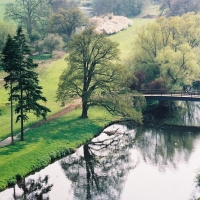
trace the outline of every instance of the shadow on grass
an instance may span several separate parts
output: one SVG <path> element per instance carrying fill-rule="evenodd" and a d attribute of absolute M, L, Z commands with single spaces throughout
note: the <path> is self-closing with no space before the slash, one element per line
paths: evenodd
<path fill-rule="evenodd" d="M 17 152 L 22 151 L 24 148 L 25 150 L 28 144 L 26 141 L 15 141 L 14 145 L 11 144 L 6 146 L 7 147 L 1 147 L 0 150 L 0 155 L 10 155 Z"/>
<path fill-rule="evenodd" d="M 81 140 L 85 140 L 92 139 L 93 136 L 102 129 L 101 125 L 96 124 L 97 120 L 83 119 L 79 117 L 74 118 L 72 119 L 68 119 L 67 120 L 65 116 L 48 122 L 37 127 L 32 129 L 27 132 L 25 137 L 27 142 L 36 143 L 40 140 L 43 139 L 45 143 L 48 142 L 48 143 L 53 142 L 59 142 L 53 140 L 58 140 L 61 142 L 72 143 Z"/>
<path fill-rule="evenodd" d="M 52 59 L 52 54 L 39 54 L 31 56 L 32 59 L 37 60 L 47 60 Z"/>

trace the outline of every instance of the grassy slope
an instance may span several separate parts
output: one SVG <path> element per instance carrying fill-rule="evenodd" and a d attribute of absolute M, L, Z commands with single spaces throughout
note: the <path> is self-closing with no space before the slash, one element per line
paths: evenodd
<path fill-rule="evenodd" d="M 133 24 L 133 25 L 126 30 L 122 31 L 117 34 L 110 36 L 110 39 L 119 43 L 119 47 L 121 51 L 121 57 L 122 61 L 127 59 L 128 58 L 129 58 L 130 53 L 133 48 L 133 44 L 135 37 L 136 30 L 146 24 L 154 21 L 154 19 L 142 19 L 134 18 L 133 20 L 132 18 Z"/>

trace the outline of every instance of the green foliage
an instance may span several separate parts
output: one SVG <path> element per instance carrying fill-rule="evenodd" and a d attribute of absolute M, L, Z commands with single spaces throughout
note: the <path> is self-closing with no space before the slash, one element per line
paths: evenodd
<path fill-rule="evenodd" d="M 14 0 L 1 0 L 0 3 L 0 20 L 3 20 L 4 18 L 5 7 L 7 3 L 13 3 L 16 1 Z"/>
<path fill-rule="evenodd" d="M 200 7 L 199 0 L 192 0 L 194 1 L 188 0 L 162 0 L 162 3 L 160 9 L 162 13 L 163 14 L 167 16 L 179 16 L 189 12 L 193 12 L 198 13 L 200 11 Z"/>
<path fill-rule="evenodd" d="M 24 128 L 23 122 L 28 119 L 27 112 L 33 112 L 37 117 L 41 116 L 46 119 L 47 112 L 51 112 L 48 108 L 44 106 L 39 104 L 38 101 L 42 101 L 47 102 L 46 98 L 42 96 L 42 87 L 38 85 L 39 81 L 38 80 L 38 74 L 32 70 L 37 67 L 37 64 L 34 64 L 32 58 L 26 55 L 30 55 L 30 51 L 27 45 L 26 39 L 20 26 L 17 30 L 17 34 L 14 39 L 9 36 L 8 37 L 6 44 L 2 52 L 3 56 L 2 62 L 4 71 L 8 73 L 8 76 L 3 79 L 6 81 L 5 88 L 10 88 L 10 94 L 9 101 L 11 101 L 11 108 L 13 99 L 16 102 L 15 107 L 15 111 L 18 115 L 15 122 L 21 121 L 21 140 L 24 140 L 23 135 Z M 11 110 L 12 112 L 12 107 Z"/>
<path fill-rule="evenodd" d="M 66 36 L 70 38 L 75 31 L 76 28 L 83 26 L 87 23 L 88 20 L 80 10 L 81 9 L 75 8 L 71 8 L 66 10 L 62 9 L 59 9 L 58 12 L 53 14 L 49 20 L 48 31 L 52 33 L 56 33 L 62 36 L 64 36 L 65 39 L 66 37 Z"/>
<path fill-rule="evenodd" d="M 54 94 L 56 94 L 57 87 L 59 80 L 59 78 L 63 70 L 66 69 L 66 63 L 64 57 L 56 61 L 51 62 L 49 61 L 50 55 L 48 54 L 42 54 L 41 57 L 38 55 L 33 57 L 33 59 L 46 59 L 38 62 L 42 63 L 35 69 L 39 76 L 40 84 L 43 88 L 43 95 L 49 100 L 45 104 L 49 109 L 50 107 L 53 114 L 63 108 L 56 102 L 56 98 Z M 136 17 L 133 21 L 133 26 L 128 28 L 128 29 L 117 34 L 107 37 L 113 41 L 118 41 L 120 45 L 119 47 L 121 51 L 121 55 L 120 56 L 121 60 L 125 60 L 129 57 L 132 45 L 135 39 L 135 34 L 133 34 L 137 29 L 139 27 L 150 22 L 155 21 L 155 19 L 138 19 Z M 0 109 L 2 110 L 2 114 L 0 122 L 1 131 L 0 134 L 0 140 L 4 139 L 10 135 L 9 124 L 10 120 L 10 116 L 7 91 L 4 88 L 4 82 L 0 80 Z M 28 128 L 32 124 L 42 119 L 41 118 L 37 118 L 31 113 L 29 113 L 29 120 L 23 124 L 25 125 L 25 128 Z M 20 129 L 20 124 L 15 122 L 14 127 L 14 134 L 19 133 Z M 2 79 L 7 75 L 4 71 L 0 71 L 0 79 Z M 14 112 L 14 119 L 16 118 L 16 114 Z M 126 40 L 123 39 L 126 38 Z"/>
<path fill-rule="evenodd" d="M 46 65 L 42 65 L 39 66 L 35 69 L 39 76 L 40 85 L 43 87 L 43 91 L 42 89 L 44 95 L 48 100 L 44 105 L 51 109 L 52 113 L 54 113 L 62 109 L 58 103 L 56 103 L 56 99 L 55 96 L 57 88 L 59 77 L 60 76 L 62 71 L 66 68 L 66 63 L 64 59 L 64 58 L 61 59 L 53 62 L 49 64 L 48 63 L 49 61 L 44 61 L 43 60 L 44 64 Z M 0 109 L 2 110 L 2 114 L 0 122 L 1 131 L 0 134 L 0 140 L 4 139 L 10 135 L 9 122 L 10 124 L 10 105 L 8 101 L 8 97 L 7 92 L 4 88 L 4 82 L 0 80 Z M 29 119 L 29 120 L 24 123 L 24 128 L 27 128 L 34 123 L 39 121 L 43 118 L 36 118 L 34 114 L 32 113 L 28 113 Z M 18 134 L 20 131 L 20 124 L 18 123 L 14 123 L 14 135 Z M 7 75 L 4 71 L 0 72 L 2 78 L 3 78 Z M 17 115 L 17 114 L 14 113 L 14 119 L 16 119 Z"/>
<path fill-rule="evenodd" d="M 53 50 L 61 50 L 64 44 L 62 38 L 57 34 L 48 34 L 44 39 L 43 44 L 44 48 L 51 54 L 52 54 Z"/>
<path fill-rule="evenodd" d="M 97 0 L 93 0 L 93 4 L 92 4 L 95 15 L 100 15 L 105 14 L 112 13 L 115 15 L 121 15 L 129 17 L 132 17 L 138 15 L 141 11 L 144 1 L 142 0 L 109 0 L 111 1 L 105 0 L 100 0 L 102 1 Z"/>
<path fill-rule="evenodd" d="M 39 55 L 43 53 L 44 47 L 44 42 L 41 40 L 39 40 L 35 42 L 34 45 L 35 52 L 39 52 Z"/>
<path fill-rule="evenodd" d="M 16 176 L 23 177 L 34 170 L 38 169 L 47 165 L 52 161 L 65 155 L 69 154 L 71 150 L 75 149 L 86 142 L 92 139 L 95 134 L 100 132 L 104 126 L 108 125 L 112 121 L 119 119 L 115 116 L 111 115 L 102 108 L 95 107 L 90 109 L 90 119 L 84 120 L 79 117 L 80 109 L 75 110 L 72 112 L 60 118 L 42 125 L 36 128 L 28 130 L 26 133 L 26 142 L 16 142 L 14 146 L 9 146 L 0 148 L 0 190 L 8 186 L 8 182 L 12 183 L 16 182 Z"/>
<path fill-rule="evenodd" d="M 80 97 L 82 100 L 82 117 L 87 119 L 87 111 L 91 105 L 102 105 L 110 111 L 112 110 L 121 114 L 126 114 L 130 117 L 131 110 L 134 114 L 135 110 L 130 108 L 132 103 L 125 107 L 129 103 L 123 103 L 125 97 L 119 98 L 123 95 L 117 96 L 120 90 L 126 91 L 131 76 L 128 71 L 116 62 L 118 58 L 119 54 L 118 44 L 112 41 L 105 37 L 105 35 L 96 33 L 93 28 L 88 28 L 81 33 L 74 36 L 73 40 L 68 47 L 70 47 L 69 56 L 67 59 L 69 68 L 64 71 L 60 78 L 60 81 L 57 93 L 57 99 L 62 102 L 69 101 L 76 97 Z M 124 109 L 125 112 L 122 112 L 122 109 Z M 108 96 L 107 99 L 104 97 Z"/>
<path fill-rule="evenodd" d="M 35 37 L 36 34 L 42 36 L 44 36 L 46 27 L 49 17 L 51 13 L 50 7 L 47 0 L 22 0 L 24 1 L 19 0 L 15 0 L 15 2 L 13 3 L 8 3 L 5 8 L 5 19 L 8 20 L 12 20 L 21 25 L 25 28 L 28 34 L 30 39 L 32 39 L 32 43 L 36 38 Z"/>
<path fill-rule="evenodd" d="M 0 28 L 1 26 L 0 33 L 0 50 L 1 52 L 6 41 L 7 37 L 8 34 L 13 35 L 15 34 L 16 27 L 15 26 L 4 21 L 0 21 Z"/>
<path fill-rule="evenodd" d="M 200 30 L 199 25 L 199 21 L 200 15 L 195 15 L 191 13 L 181 16 L 167 19 L 163 17 L 157 19 L 155 23 L 151 23 L 137 31 L 137 38 L 134 44 L 133 57 L 133 62 L 134 72 L 143 70 L 146 74 L 145 81 L 143 87 L 148 87 L 148 84 L 153 85 L 150 83 L 160 82 L 160 85 L 168 89 L 176 89 L 181 88 L 185 85 L 191 85 L 193 81 L 198 80 L 199 66 L 198 67 L 199 60 L 197 54 L 199 50 L 200 38 L 199 40 L 198 34 Z"/>

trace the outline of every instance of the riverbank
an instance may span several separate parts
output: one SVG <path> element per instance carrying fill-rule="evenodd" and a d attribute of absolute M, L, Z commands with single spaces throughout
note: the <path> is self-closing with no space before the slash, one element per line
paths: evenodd
<path fill-rule="evenodd" d="M 121 119 L 117 116 L 114 116 L 110 114 L 105 110 L 101 108 L 95 107 L 89 110 L 89 119 L 82 119 L 79 117 L 81 112 L 80 107 L 71 112 L 65 115 L 34 128 L 27 131 L 25 135 L 25 141 L 21 142 L 20 141 L 16 141 L 15 145 L 11 145 L 0 148 L 0 190 L 4 189 L 10 185 L 14 184 L 19 179 L 26 176 L 34 171 L 35 171 L 46 166 L 50 163 L 55 160 L 71 153 L 75 151 L 78 147 L 87 142 L 91 140 L 96 134 L 101 132 L 107 125 L 115 121 Z"/>

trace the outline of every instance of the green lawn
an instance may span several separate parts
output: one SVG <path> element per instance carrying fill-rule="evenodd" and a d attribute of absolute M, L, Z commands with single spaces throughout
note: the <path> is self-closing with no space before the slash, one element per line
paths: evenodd
<path fill-rule="evenodd" d="M 94 137 L 94 134 L 99 133 L 105 125 L 107 125 L 112 121 L 119 119 L 119 118 L 110 114 L 102 108 L 95 107 L 90 109 L 89 114 L 89 119 L 83 119 L 79 118 L 81 110 L 77 109 L 68 114 L 57 119 L 30 130 L 25 133 L 26 142 L 16 142 L 14 146 L 11 145 L 0 149 L 0 190 L 1 190 L 10 184 L 16 182 L 16 176 L 21 177 L 26 175 L 34 170 L 38 169 L 47 165 L 56 158 L 59 158 L 70 153 L 74 149 L 75 149 L 82 144 L 90 140 Z"/>
<path fill-rule="evenodd" d="M 143 19 L 133 18 L 132 21 L 133 21 L 133 25 L 127 29 L 109 37 L 111 39 L 114 41 L 117 41 L 120 45 L 119 47 L 121 51 L 121 57 L 122 61 L 128 59 L 133 48 L 133 44 L 136 34 L 135 34 L 137 29 L 148 23 L 154 22 L 156 20 L 154 19 Z"/>

